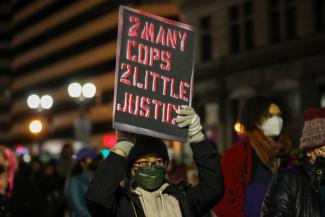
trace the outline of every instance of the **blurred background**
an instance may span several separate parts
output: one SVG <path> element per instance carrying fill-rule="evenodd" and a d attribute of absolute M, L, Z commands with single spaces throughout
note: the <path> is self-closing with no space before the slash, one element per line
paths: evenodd
<path fill-rule="evenodd" d="M 36 155 L 43 162 L 52 165 L 52 160 L 74 155 L 81 148 L 90 147 L 106 155 L 115 143 L 116 138 L 112 126 L 112 107 L 114 90 L 115 58 L 117 34 L 118 6 L 123 4 L 165 17 L 192 25 L 195 29 L 195 82 L 193 104 L 202 119 L 207 136 L 214 142 L 220 154 L 237 139 L 242 127 L 238 121 L 241 108 L 248 98 L 257 94 L 273 94 L 280 95 L 288 101 L 293 117 L 288 133 L 296 144 L 298 144 L 303 121 L 302 113 L 305 108 L 325 106 L 325 0 L 147 0 L 122 1 L 112 0 L 86 0 L 74 1 L 52 0 L 1 0 L 0 5 L 0 144 L 10 147 L 22 161 L 30 165 Z M 189 148 L 176 142 L 169 142 L 169 153 L 175 162 L 191 165 Z M 191 169 L 186 175 L 181 165 L 171 177 L 193 176 Z"/>
<path fill-rule="evenodd" d="M 13 147 L 37 144 L 35 150 L 40 146 L 53 154 L 58 154 L 64 141 L 72 141 L 77 148 L 86 145 L 99 148 L 111 146 L 114 142 L 114 135 L 112 127 L 112 105 L 114 85 L 115 52 L 116 48 L 118 8 L 119 3 L 193 25 L 196 33 L 194 106 L 202 118 L 208 135 L 217 145 L 221 152 L 236 139 L 235 127 L 242 104 L 250 97 L 256 94 L 279 94 L 287 99 L 292 110 L 295 123 L 291 131 L 292 136 L 297 140 L 301 131 L 302 111 L 308 106 L 325 106 L 325 2 L 321 0 L 205 0 L 198 1 L 190 0 L 154 0 L 118 1 L 114 0 L 70 1 L 47 0 L 47 1 L 8 0 L 0 2 L 0 143 Z M 69 85 L 75 82 L 80 83 L 72 85 L 68 91 Z"/>

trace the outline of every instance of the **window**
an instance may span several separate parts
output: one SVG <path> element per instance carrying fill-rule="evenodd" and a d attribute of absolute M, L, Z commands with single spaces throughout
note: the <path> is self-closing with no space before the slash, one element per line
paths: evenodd
<path fill-rule="evenodd" d="M 230 53 L 237 53 L 241 51 L 250 50 L 254 47 L 254 34 L 253 11 L 253 1 L 245 1 L 244 4 L 231 6 L 228 11 L 229 27 L 230 49 Z"/>
<path fill-rule="evenodd" d="M 281 41 L 293 39 L 296 37 L 297 33 L 297 23 L 296 4 L 296 0 L 269 0 L 269 22 L 270 42 L 273 43 L 279 42 Z"/>
<path fill-rule="evenodd" d="M 211 21 L 211 17 L 209 16 L 205 16 L 200 19 L 201 37 L 201 57 L 202 61 L 207 61 L 212 59 L 212 34 Z"/>
<path fill-rule="evenodd" d="M 321 31 L 325 30 L 325 1 L 323 0 L 314 0 L 315 4 L 314 3 L 315 13 L 315 21 L 316 31 Z"/>

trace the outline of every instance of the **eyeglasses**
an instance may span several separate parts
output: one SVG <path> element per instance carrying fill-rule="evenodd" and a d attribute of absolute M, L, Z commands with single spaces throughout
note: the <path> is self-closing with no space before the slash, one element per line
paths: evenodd
<path fill-rule="evenodd" d="M 148 168 L 152 167 L 153 164 L 156 168 L 166 168 L 167 164 L 167 161 L 160 159 L 159 160 L 153 161 L 146 161 L 146 160 L 135 162 L 133 165 L 137 167 L 144 168 Z"/>

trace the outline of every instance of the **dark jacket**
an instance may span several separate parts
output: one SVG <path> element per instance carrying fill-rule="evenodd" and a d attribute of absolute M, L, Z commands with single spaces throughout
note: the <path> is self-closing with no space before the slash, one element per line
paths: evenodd
<path fill-rule="evenodd" d="M 2 194 L 0 194 L 0 216 L 3 217 L 13 217 L 13 213 L 11 208 L 10 205 L 10 201 Z"/>
<path fill-rule="evenodd" d="M 45 199 L 39 190 L 35 183 L 32 182 L 19 174 L 16 174 L 14 181 L 14 187 L 12 195 L 10 202 L 13 213 L 13 217 L 45 217 Z"/>
<path fill-rule="evenodd" d="M 273 177 L 263 203 L 261 216 L 264 217 L 321 217 L 320 210 L 320 200 L 319 189 L 323 174 L 325 169 L 323 168 L 311 165 L 305 162 L 302 165 L 280 170 L 277 175 Z M 322 204 L 323 207 L 325 204 Z"/>
<path fill-rule="evenodd" d="M 100 166 L 90 184 L 87 196 L 88 209 L 93 217 L 105 217 L 109 216 L 126 217 L 144 217 L 144 212 L 139 199 L 128 187 L 122 187 L 121 183 L 123 179 L 128 172 L 127 162 L 126 158 L 120 156 L 112 152 L 104 162 Z M 220 199 L 223 193 L 223 179 L 219 167 L 219 156 L 208 141 L 205 140 L 199 143 L 191 145 L 193 152 L 193 158 L 197 165 L 200 182 L 197 186 L 193 187 L 185 188 L 178 185 L 169 185 L 163 193 L 172 194 L 179 202 L 183 217 L 193 217 L 200 216 L 210 210 Z"/>

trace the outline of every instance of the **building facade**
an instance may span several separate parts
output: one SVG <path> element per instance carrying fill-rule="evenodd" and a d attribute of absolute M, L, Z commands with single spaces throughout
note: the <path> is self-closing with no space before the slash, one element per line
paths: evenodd
<path fill-rule="evenodd" d="M 313 106 L 325 106 L 324 96 L 325 92 L 325 2 L 321 0 L 220 0 L 214 1 L 210 0 L 200 1 L 189 0 L 181 7 L 186 22 L 194 26 L 196 30 L 196 59 L 194 104 L 205 118 L 209 134 L 218 143 L 220 150 L 224 150 L 235 140 L 234 125 L 237 120 L 243 104 L 250 96 L 257 94 L 277 94 L 285 97 L 288 101 L 293 113 L 294 123 L 289 132 L 297 143 L 300 135 L 303 109 Z"/>
<path fill-rule="evenodd" d="M 9 143 L 8 133 L 8 129 L 10 129 L 10 90 L 9 92 L 10 84 L 10 63 L 11 59 L 10 44 L 11 35 L 10 28 L 11 30 L 10 23 L 12 7 L 11 2 L 2 1 L 0 4 L 0 143 Z"/>
<path fill-rule="evenodd" d="M 97 88 L 96 96 L 82 112 L 86 111 L 86 115 L 90 122 L 92 130 L 91 143 L 97 145 L 101 145 L 104 134 L 113 133 L 112 124 L 112 107 L 114 87 L 115 54 L 116 50 L 118 6 L 123 3 L 155 14 L 174 19 L 178 17 L 179 5 L 168 1 L 136 1 L 130 5 L 129 1 L 102 0 L 80 1 L 36 1 L 12 1 L 13 9 L 9 23 L 11 32 L 10 48 L 13 55 L 9 66 L 12 79 L 10 84 L 11 100 L 11 107 L 4 109 L 6 114 L 10 114 L 12 126 L 8 128 L 3 136 L 3 142 L 10 141 L 11 144 L 27 144 L 34 141 L 51 140 L 74 140 L 74 124 L 81 113 L 80 105 L 69 97 L 67 89 L 69 83 L 77 81 L 81 83 L 90 82 L 94 83 Z M 28 96 L 34 92 L 40 95 L 49 94 L 54 98 L 54 105 L 49 111 L 38 113 L 28 108 L 26 102 Z M 40 116 L 46 123 L 46 127 L 41 134 L 35 136 L 30 133 L 28 127 L 30 120 Z M 9 75 L 8 71 L 1 71 L 1 75 Z M 2 58 L 0 63 L 4 63 Z"/>

